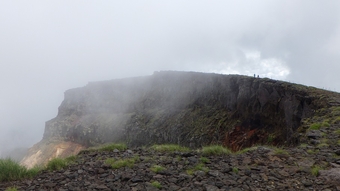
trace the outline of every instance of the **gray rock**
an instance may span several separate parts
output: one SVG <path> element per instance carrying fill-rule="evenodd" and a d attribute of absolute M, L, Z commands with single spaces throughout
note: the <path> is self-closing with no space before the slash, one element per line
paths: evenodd
<path fill-rule="evenodd" d="M 340 149 L 339 149 L 333 152 L 337 155 L 340 155 Z"/>
<path fill-rule="evenodd" d="M 319 173 L 319 177 L 324 179 L 327 183 L 331 183 L 336 185 L 339 186 L 340 186 L 340 168 L 331 168 L 333 169 L 325 170 L 320 170 Z"/>
<path fill-rule="evenodd" d="M 303 159 L 297 162 L 298 166 L 303 167 L 308 167 L 308 168 L 312 167 L 315 163 L 315 161 L 311 159 L 306 158 L 304 159 Z"/>
<path fill-rule="evenodd" d="M 313 139 L 317 139 L 322 137 L 321 131 L 319 130 L 311 130 L 307 132 L 306 135 L 308 138 Z"/>
<path fill-rule="evenodd" d="M 206 185 L 204 186 L 206 190 L 207 191 L 219 191 L 219 188 L 215 186 L 211 185 Z"/>

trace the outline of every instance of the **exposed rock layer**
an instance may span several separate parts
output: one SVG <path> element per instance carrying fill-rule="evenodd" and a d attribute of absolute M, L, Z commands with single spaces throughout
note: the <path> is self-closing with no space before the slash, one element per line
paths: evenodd
<path fill-rule="evenodd" d="M 130 146 L 147 145 L 158 143 L 175 143 L 191 147 L 198 147 L 209 144 L 222 144 L 234 150 L 260 143 L 281 144 L 294 144 L 298 142 L 297 129 L 301 126 L 303 119 L 313 117 L 319 108 L 328 108 L 333 104 L 339 104 L 337 100 L 338 94 L 324 91 L 309 87 L 273 80 L 234 75 L 225 75 L 188 72 L 156 72 L 151 76 L 131 78 L 99 82 L 93 82 L 84 87 L 69 90 L 65 92 L 65 98 L 60 107 L 57 117 L 47 122 L 43 139 L 38 145 L 42 144 L 46 141 L 73 142 L 85 147 L 98 144 L 121 141 L 127 142 Z"/>

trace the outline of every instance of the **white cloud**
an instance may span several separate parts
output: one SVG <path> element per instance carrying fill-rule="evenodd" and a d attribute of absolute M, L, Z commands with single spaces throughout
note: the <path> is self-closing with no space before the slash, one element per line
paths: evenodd
<path fill-rule="evenodd" d="M 251 76 L 255 74 L 261 77 L 266 77 L 275 79 L 284 80 L 290 74 L 290 70 L 283 60 L 276 58 L 268 58 L 262 59 L 260 51 L 249 51 L 244 53 L 245 61 L 238 60 L 233 62 L 221 62 L 217 65 L 213 64 L 209 65 L 210 69 L 206 70 L 208 72 L 227 74 L 239 74 Z"/>

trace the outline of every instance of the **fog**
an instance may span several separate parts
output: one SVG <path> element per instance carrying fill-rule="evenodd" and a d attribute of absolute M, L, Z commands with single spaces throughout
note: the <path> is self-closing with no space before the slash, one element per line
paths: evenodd
<path fill-rule="evenodd" d="M 340 1 L 318 1 L 314 0 L 286 1 L 257 0 L 249 1 L 206 0 L 168 1 L 147 0 L 141 1 L 88 1 L 84 0 L 62 1 L 30 1 L 4 0 L 0 3 L 0 83 L 1 87 L 0 112 L 0 155 L 7 150 L 19 147 L 29 147 L 42 139 L 45 122 L 57 116 L 57 109 L 63 99 L 63 94 L 67 89 L 84 86 L 89 82 L 136 76 L 151 75 L 154 71 L 167 70 L 192 71 L 222 73 L 233 73 L 273 78 L 322 88 L 339 92 L 340 79 L 338 72 L 340 68 Z"/>

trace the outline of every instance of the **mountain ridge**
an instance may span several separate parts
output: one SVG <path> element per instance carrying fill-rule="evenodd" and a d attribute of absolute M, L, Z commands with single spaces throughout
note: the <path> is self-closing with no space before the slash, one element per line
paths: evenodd
<path fill-rule="evenodd" d="M 191 147 L 199 147 L 211 144 L 220 144 L 230 148 L 235 151 L 240 149 L 258 144 L 289 145 L 296 145 L 302 140 L 301 133 L 305 131 L 308 125 L 307 120 L 323 114 L 317 111 L 339 105 L 339 94 L 310 87 L 264 78 L 256 78 L 238 75 L 226 75 L 189 72 L 163 71 L 157 72 L 150 76 L 111 80 L 100 82 L 91 82 L 84 87 L 72 89 L 65 92 L 65 98 L 59 108 L 57 117 L 46 122 L 45 132 L 42 141 L 33 146 L 21 163 L 29 166 L 39 163 L 44 163 L 53 157 L 70 155 L 90 146 L 111 142 L 125 142 L 130 146 L 135 146 L 168 143 L 173 143 Z M 66 142 L 74 143 L 72 148 L 60 147 Z M 51 153 L 37 157 L 36 152 L 47 153 L 46 149 Z"/>

